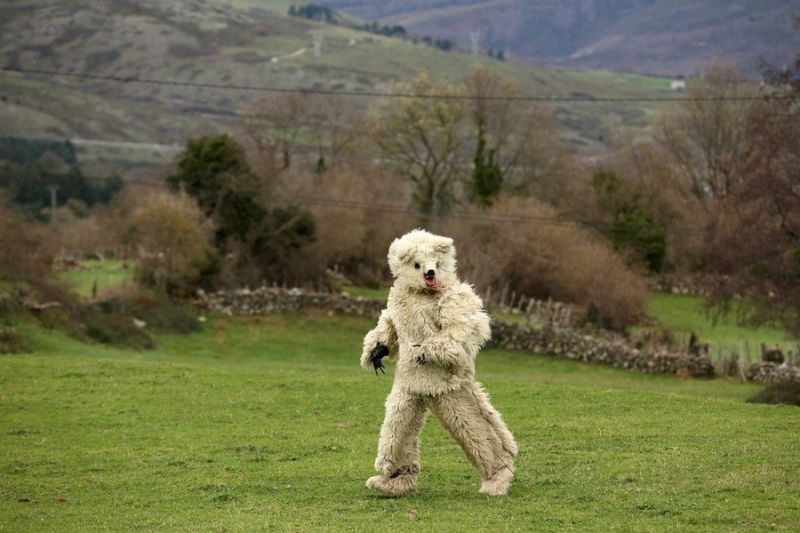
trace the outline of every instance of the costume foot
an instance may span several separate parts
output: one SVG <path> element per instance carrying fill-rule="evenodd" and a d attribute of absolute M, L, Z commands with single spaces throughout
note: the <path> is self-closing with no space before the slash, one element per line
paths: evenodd
<path fill-rule="evenodd" d="M 511 482 L 514 476 L 511 469 L 504 467 L 493 475 L 489 480 L 483 481 L 479 493 L 492 496 L 503 496 L 507 494 Z"/>
<path fill-rule="evenodd" d="M 406 474 L 394 477 L 382 475 L 374 476 L 368 479 L 366 483 L 367 488 L 372 489 L 392 497 L 403 497 L 411 494 L 416 491 L 416 476 Z"/>

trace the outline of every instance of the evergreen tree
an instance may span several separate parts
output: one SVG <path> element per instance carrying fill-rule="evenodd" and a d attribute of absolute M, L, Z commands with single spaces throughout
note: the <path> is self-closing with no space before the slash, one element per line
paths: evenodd
<path fill-rule="evenodd" d="M 630 251 L 653 272 L 660 272 L 664 266 L 667 250 L 666 234 L 664 230 L 641 205 L 640 199 L 615 172 L 608 170 L 600 170 L 593 175 L 592 182 L 598 210 L 607 216 L 613 217 L 610 226 L 602 229 L 603 233 L 608 237 L 616 248 Z"/>
<path fill-rule="evenodd" d="M 229 136 L 222 134 L 188 140 L 185 152 L 180 156 L 177 173 L 167 178 L 173 189 L 181 188 L 196 198 L 201 209 L 214 221 L 216 228 L 215 242 L 222 258 L 237 243 L 236 247 L 243 252 L 238 259 L 239 265 L 254 264 L 268 279 L 284 279 L 287 272 L 291 267 L 291 259 L 296 252 L 315 238 L 315 223 L 312 214 L 306 210 L 292 205 L 269 209 L 257 200 L 263 192 L 262 185 L 248 166 L 244 149 Z M 205 274 L 212 275 L 218 273 L 213 270 Z"/>
<path fill-rule="evenodd" d="M 235 236 L 244 241 L 251 229 L 262 222 L 266 214 L 264 208 L 257 204 L 254 199 L 260 187 L 246 160 L 244 149 L 226 134 L 203 137 L 189 140 L 185 150 L 180 156 L 177 173 L 166 178 L 168 182 L 175 190 L 181 188 L 197 199 L 198 204 L 207 216 L 214 219 L 217 227 L 216 244 L 221 247 L 229 237 Z"/>
<path fill-rule="evenodd" d="M 479 130 L 476 152 L 473 160 L 474 164 L 472 178 L 473 200 L 475 204 L 487 207 L 492 205 L 494 200 L 501 190 L 502 182 L 502 172 L 496 160 L 496 149 L 486 150 L 486 143 L 483 130 Z"/>

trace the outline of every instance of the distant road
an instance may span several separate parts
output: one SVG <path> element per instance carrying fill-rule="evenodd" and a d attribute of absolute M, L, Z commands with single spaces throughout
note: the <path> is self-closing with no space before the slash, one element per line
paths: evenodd
<path fill-rule="evenodd" d="M 94 139 L 72 138 L 69 141 L 76 146 L 98 146 L 114 148 L 136 149 L 145 150 L 152 150 L 172 153 L 179 152 L 184 149 L 184 146 L 176 144 L 145 143 L 141 142 L 110 141 Z"/>

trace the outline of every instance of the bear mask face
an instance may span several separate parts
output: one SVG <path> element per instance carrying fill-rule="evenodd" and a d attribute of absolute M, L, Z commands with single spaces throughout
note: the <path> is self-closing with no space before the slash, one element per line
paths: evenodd
<path fill-rule="evenodd" d="M 390 269 L 395 279 L 395 285 L 413 290 L 426 291 L 440 291 L 444 288 L 453 284 L 457 281 L 456 272 L 456 261 L 455 250 L 452 239 L 432 234 L 423 230 L 415 230 L 395 240 L 390 247 L 388 257 Z"/>

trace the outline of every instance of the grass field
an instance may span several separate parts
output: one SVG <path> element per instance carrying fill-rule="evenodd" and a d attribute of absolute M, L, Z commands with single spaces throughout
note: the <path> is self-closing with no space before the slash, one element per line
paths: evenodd
<path fill-rule="evenodd" d="M 791 407 L 746 404 L 741 400 L 759 388 L 725 381 L 678 380 L 518 353 L 489 351 L 479 357 L 479 375 L 515 434 L 521 450 L 517 480 L 506 499 L 492 499 L 476 494 L 480 482 L 471 466 L 435 420 L 430 420 L 423 436 L 423 468 L 417 496 L 397 501 L 369 494 L 362 484 L 369 477 L 390 376 L 376 377 L 357 368 L 360 340 L 370 320 L 308 314 L 234 319 L 210 318 L 201 334 L 159 337 L 159 350 L 139 352 L 83 344 L 56 333 L 26 327 L 36 349 L 33 354 L 0 357 L 0 449 L 0 529 L 7 531 L 49 531 L 157 529 L 170 531 L 223 530 L 568 530 L 794 530 L 800 521 L 797 448 L 800 443 L 800 411 Z"/>
<path fill-rule="evenodd" d="M 786 350 L 797 351 L 797 341 L 791 341 L 786 332 L 773 327 L 754 328 L 740 324 L 735 316 L 731 315 L 716 318 L 707 312 L 702 298 L 693 296 L 654 293 L 649 296 L 647 304 L 647 312 L 658 319 L 661 327 L 669 328 L 676 334 L 688 337 L 694 331 L 702 342 L 711 342 L 712 350 L 721 347 L 727 352 L 733 350 L 743 356 L 749 349 L 753 357 L 760 358 L 759 345 L 763 342 L 769 346 L 780 345 Z"/>
<path fill-rule="evenodd" d="M 133 278 L 133 264 L 129 261 L 107 259 L 102 261 L 98 260 L 82 260 L 78 268 L 61 271 L 60 278 L 69 285 L 71 289 L 82 296 L 90 296 L 95 282 L 97 283 L 98 294 L 105 290 L 131 282 Z"/>

